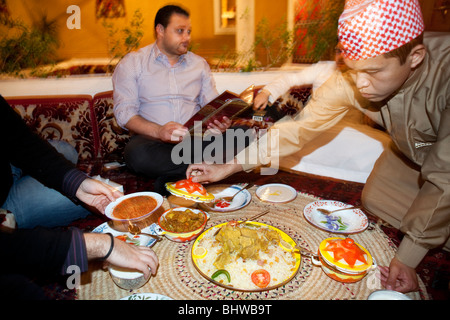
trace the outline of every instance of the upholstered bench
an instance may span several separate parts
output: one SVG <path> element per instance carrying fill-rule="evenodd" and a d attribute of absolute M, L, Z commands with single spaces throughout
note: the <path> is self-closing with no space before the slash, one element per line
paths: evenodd
<path fill-rule="evenodd" d="M 92 95 L 62 95 L 40 96 L 4 97 L 31 128 L 45 139 L 65 140 L 75 148 L 79 155 L 78 166 L 84 171 L 93 176 L 98 175 L 124 185 L 125 192 L 137 191 L 152 186 L 152 182 L 142 177 L 137 177 L 124 167 L 107 171 L 104 164 L 116 161 L 123 164 L 123 151 L 130 137 L 127 131 L 118 126 L 113 114 L 113 92 L 110 90 Z M 388 134 L 363 123 L 362 116 L 353 114 L 352 118 L 348 118 L 310 143 L 300 152 L 282 160 L 280 165 L 283 170 L 294 172 L 298 171 L 345 180 L 364 183 L 372 168 L 374 163 L 389 141 Z M 293 88 L 274 103 L 287 114 L 294 114 L 306 104 L 310 95 L 310 87 Z M 235 120 L 241 124 L 248 120 Z"/>

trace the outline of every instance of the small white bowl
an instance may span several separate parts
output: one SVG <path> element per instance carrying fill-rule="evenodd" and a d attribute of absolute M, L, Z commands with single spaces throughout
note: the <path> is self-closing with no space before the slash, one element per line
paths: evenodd
<path fill-rule="evenodd" d="M 162 205 L 164 200 L 160 194 L 152 192 L 139 192 L 126 195 L 117 199 L 113 202 L 108 205 L 105 210 L 105 214 L 112 222 L 115 230 L 126 232 L 131 230 L 130 227 L 134 230 L 141 230 L 147 227 L 152 224 L 152 214 L 156 212 Z M 119 219 L 112 214 L 116 206 L 124 200 L 138 196 L 149 196 L 156 200 L 157 203 L 154 209 L 144 214 L 139 217 L 128 219 Z"/>
<path fill-rule="evenodd" d="M 139 288 L 143 286 L 150 279 L 146 279 L 143 273 L 138 271 L 129 269 L 121 268 L 115 266 L 109 265 L 108 268 L 111 277 L 116 285 L 123 289 L 128 290 L 134 290 Z"/>
<path fill-rule="evenodd" d="M 109 203 L 105 210 L 105 215 L 112 220 L 118 221 L 133 222 L 139 220 L 145 219 L 146 218 L 160 207 L 163 203 L 164 199 L 160 194 L 153 192 L 138 192 L 123 196 L 117 199 L 113 202 Z M 149 196 L 156 200 L 157 203 L 154 209 L 146 213 L 139 217 L 130 219 L 119 219 L 114 217 L 113 212 L 116 206 L 124 200 L 130 198 L 137 197 L 140 196 Z"/>
<path fill-rule="evenodd" d="M 369 295 L 368 300 L 413 300 L 404 294 L 396 291 L 390 290 L 379 290 L 373 292 Z"/>

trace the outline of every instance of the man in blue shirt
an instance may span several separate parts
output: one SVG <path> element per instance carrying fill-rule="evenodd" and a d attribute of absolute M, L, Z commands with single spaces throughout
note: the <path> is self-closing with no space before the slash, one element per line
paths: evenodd
<path fill-rule="evenodd" d="M 189 14 L 186 10 L 178 6 L 168 5 L 159 10 L 154 20 L 156 42 L 129 54 L 117 65 L 113 76 L 114 94 L 114 113 L 119 125 L 134 134 L 125 150 L 124 158 L 128 167 L 137 173 L 153 178 L 158 178 L 155 185 L 157 192 L 164 193 L 164 182 L 179 178 L 183 178 L 188 164 L 175 164 L 170 156 L 174 145 L 189 137 L 188 130 L 183 124 L 204 106 L 218 95 L 209 65 L 203 58 L 189 51 L 191 35 L 191 26 Z M 224 117 L 221 122 L 217 121 L 210 126 L 224 132 L 232 121 Z"/>

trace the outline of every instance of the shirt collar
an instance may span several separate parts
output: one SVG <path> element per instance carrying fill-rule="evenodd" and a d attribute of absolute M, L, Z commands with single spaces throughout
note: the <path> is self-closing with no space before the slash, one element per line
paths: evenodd
<path fill-rule="evenodd" d="M 170 64 L 167 56 L 163 53 L 161 51 L 155 42 L 153 46 L 153 48 L 152 53 L 155 61 L 159 61 L 163 63 L 168 66 L 172 67 L 171 65 Z M 188 51 L 187 53 L 180 56 L 177 63 L 173 66 L 174 67 L 176 67 L 184 63 L 188 63 L 188 58 L 187 60 Z"/>

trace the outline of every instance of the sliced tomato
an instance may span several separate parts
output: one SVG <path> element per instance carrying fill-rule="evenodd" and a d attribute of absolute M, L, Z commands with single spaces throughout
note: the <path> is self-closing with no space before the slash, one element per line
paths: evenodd
<path fill-rule="evenodd" d="M 225 200 L 220 200 L 215 203 L 215 207 L 224 208 L 229 207 L 231 205 L 230 202 L 229 202 Z"/>
<path fill-rule="evenodd" d="M 199 183 L 194 182 L 192 181 L 192 177 L 191 177 L 188 179 L 181 180 L 177 182 L 176 181 L 175 188 L 180 189 L 184 188 L 187 192 L 191 194 L 197 191 L 201 194 L 204 195 L 207 193 L 205 188 Z"/>
<path fill-rule="evenodd" d="M 126 242 L 128 238 L 129 237 L 125 234 L 117 236 L 116 237 L 116 238 L 122 241 Z"/>
<path fill-rule="evenodd" d="M 267 287 L 270 282 L 271 276 L 270 278 L 270 274 L 267 270 L 263 269 L 259 269 L 259 270 L 254 271 L 251 276 L 251 279 L 253 283 L 257 286 L 261 288 L 263 288 Z"/>
<path fill-rule="evenodd" d="M 344 259 L 350 267 L 354 267 L 357 260 L 367 264 L 365 257 L 365 252 L 356 245 L 352 239 L 346 238 L 347 239 L 329 241 L 324 249 L 324 250 L 333 252 L 335 261 L 340 261 L 338 260 Z"/>

